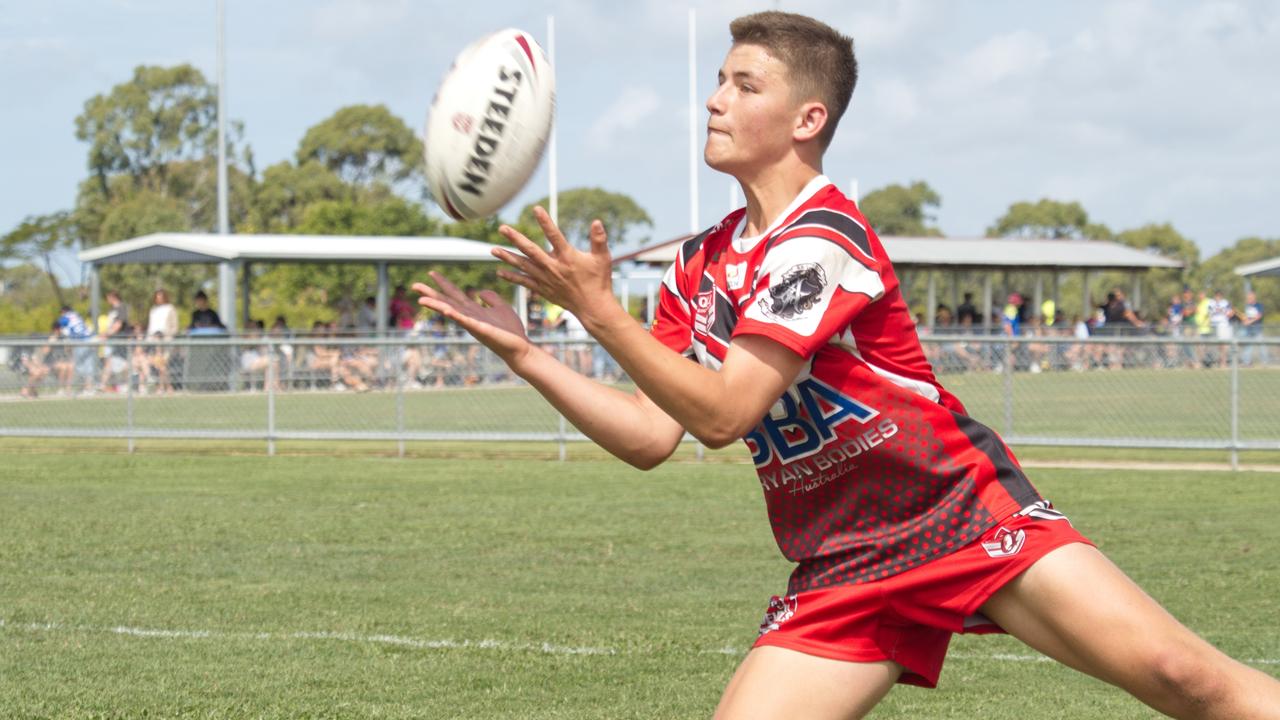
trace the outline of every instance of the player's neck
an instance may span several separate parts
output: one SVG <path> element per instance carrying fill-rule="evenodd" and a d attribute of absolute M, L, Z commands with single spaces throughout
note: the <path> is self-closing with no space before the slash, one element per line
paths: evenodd
<path fill-rule="evenodd" d="M 776 166 L 751 176 L 741 176 L 737 178 L 742 188 L 746 202 L 746 225 L 742 235 L 754 236 L 764 232 L 769 226 L 792 202 L 811 180 L 822 172 L 820 163 L 816 164 L 797 162 L 780 167 Z"/>

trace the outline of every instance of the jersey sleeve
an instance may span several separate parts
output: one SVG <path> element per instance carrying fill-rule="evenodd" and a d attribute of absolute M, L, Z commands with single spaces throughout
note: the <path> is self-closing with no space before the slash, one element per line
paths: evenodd
<path fill-rule="evenodd" d="M 679 286 L 678 263 L 673 263 L 666 272 L 658 296 L 658 302 L 650 332 L 655 337 L 665 345 L 681 355 L 692 356 L 692 324 L 690 306 Z"/>
<path fill-rule="evenodd" d="M 880 265 L 875 258 L 844 238 L 815 233 L 784 237 L 767 251 L 757 272 L 750 299 L 746 302 L 742 318 L 735 328 L 734 335 L 751 334 L 763 335 L 789 348 L 803 357 L 810 357 L 836 334 L 848 326 L 861 311 L 884 294 Z"/>

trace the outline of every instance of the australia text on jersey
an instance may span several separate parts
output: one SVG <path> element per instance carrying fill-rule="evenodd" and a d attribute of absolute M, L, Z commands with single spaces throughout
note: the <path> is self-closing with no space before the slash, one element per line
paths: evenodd
<path fill-rule="evenodd" d="M 744 438 L 752 452 L 762 486 L 766 492 L 784 487 L 793 494 L 809 492 L 844 476 L 856 466 L 856 458 L 874 449 L 900 431 L 893 419 L 881 416 L 880 411 L 844 394 L 813 376 L 795 383 L 780 399 L 781 412 L 772 412 L 764 417 L 759 425 Z M 844 427 L 838 435 L 836 427 L 851 420 L 865 428 L 855 431 Z M 777 460 L 777 467 L 771 471 L 765 470 Z"/>

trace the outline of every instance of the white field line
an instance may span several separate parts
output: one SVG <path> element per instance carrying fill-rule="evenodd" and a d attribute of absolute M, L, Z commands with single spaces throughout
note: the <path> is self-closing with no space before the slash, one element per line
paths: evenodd
<path fill-rule="evenodd" d="M 328 640 L 359 644 L 384 644 L 426 650 L 468 649 L 531 652 L 555 655 L 606 655 L 651 654 L 643 650 L 621 650 L 605 647 L 579 647 L 558 645 L 545 642 L 514 642 L 491 639 L 478 640 L 426 639 L 385 634 L 371 635 L 323 631 L 269 632 L 225 632 L 206 630 L 182 630 L 132 627 L 126 626 L 98 627 L 52 623 L 12 623 L 0 617 L 0 630 L 39 632 L 81 632 L 106 633 L 144 638 L 175 639 L 245 639 L 269 641 L 276 640 Z M 1044 655 L 1000 653 L 984 654 L 952 653 L 947 656 L 949 660 L 992 662 L 1055 662 Z M 741 656 L 747 652 L 744 647 L 726 646 L 721 648 L 702 650 L 698 654 Z M 1250 658 L 1241 661 L 1253 665 L 1280 665 L 1280 658 Z"/>

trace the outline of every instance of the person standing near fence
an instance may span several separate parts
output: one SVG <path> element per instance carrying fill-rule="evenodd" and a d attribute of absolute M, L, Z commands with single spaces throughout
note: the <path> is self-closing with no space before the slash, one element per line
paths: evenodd
<path fill-rule="evenodd" d="M 153 305 L 148 314 L 147 338 L 155 342 L 150 355 L 152 366 L 157 376 L 157 388 L 159 392 L 172 393 L 173 389 L 170 373 L 173 350 L 169 343 L 175 338 L 178 331 L 178 318 L 176 309 L 171 302 L 167 290 L 157 289 L 153 296 Z"/>
<path fill-rule="evenodd" d="M 1242 362 L 1246 365 L 1252 365 L 1256 354 L 1259 364 L 1265 365 L 1269 363 L 1268 347 L 1257 342 L 1262 338 L 1264 313 L 1262 304 L 1258 301 L 1256 293 L 1251 290 L 1246 293 L 1244 307 L 1241 317 L 1241 324 L 1242 334 L 1246 340 L 1242 355 Z"/>
<path fill-rule="evenodd" d="M 488 290 L 475 302 L 437 272 L 416 287 L 425 305 L 449 317 L 493 350 L 583 432 L 621 459 L 647 469 L 669 458 L 687 430 L 712 448 L 743 440 L 753 457 L 778 546 L 796 565 L 786 592 L 770 600 L 756 642 L 726 687 L 717 718 L 851 718 L 864 716 L 898 682 L 934 687 L 953 633 L 1007 632 L 1060 662 L 1118 685 L 1158 710 L 1182 718 L 1280 719 L 1280 682 L 1223 655 L 1173 619 L 1108 560 L 1035 490 L 997 433 L 970 418 L 961 403 L 940 385 L 926 361 L 889 257 L 855 204 L 822 174 L 822 157 L 853 90 L 856 72 L 851 39 L 809 17 L 766 11 L 737 19 L 729 26 L 734 40 L 710 100 L 705 161 L 738 180 L 748 204 L 681 245 L 663 283 L 656 322 L 648 332 L 619 305 L 611 285 L 612 261 L 602 223 L 591 224 L 589 251 L 575 250 L 541 207 L 533 211 L 551 250 L 507 225 L 499 229 L 522 254 L 495 248 L 494 255 L 512 267 L 499 274 L 572 311 L 620 364 L 639 389 L 631 394 L 591 381 L 533 344 L 504 298 Z"/>

